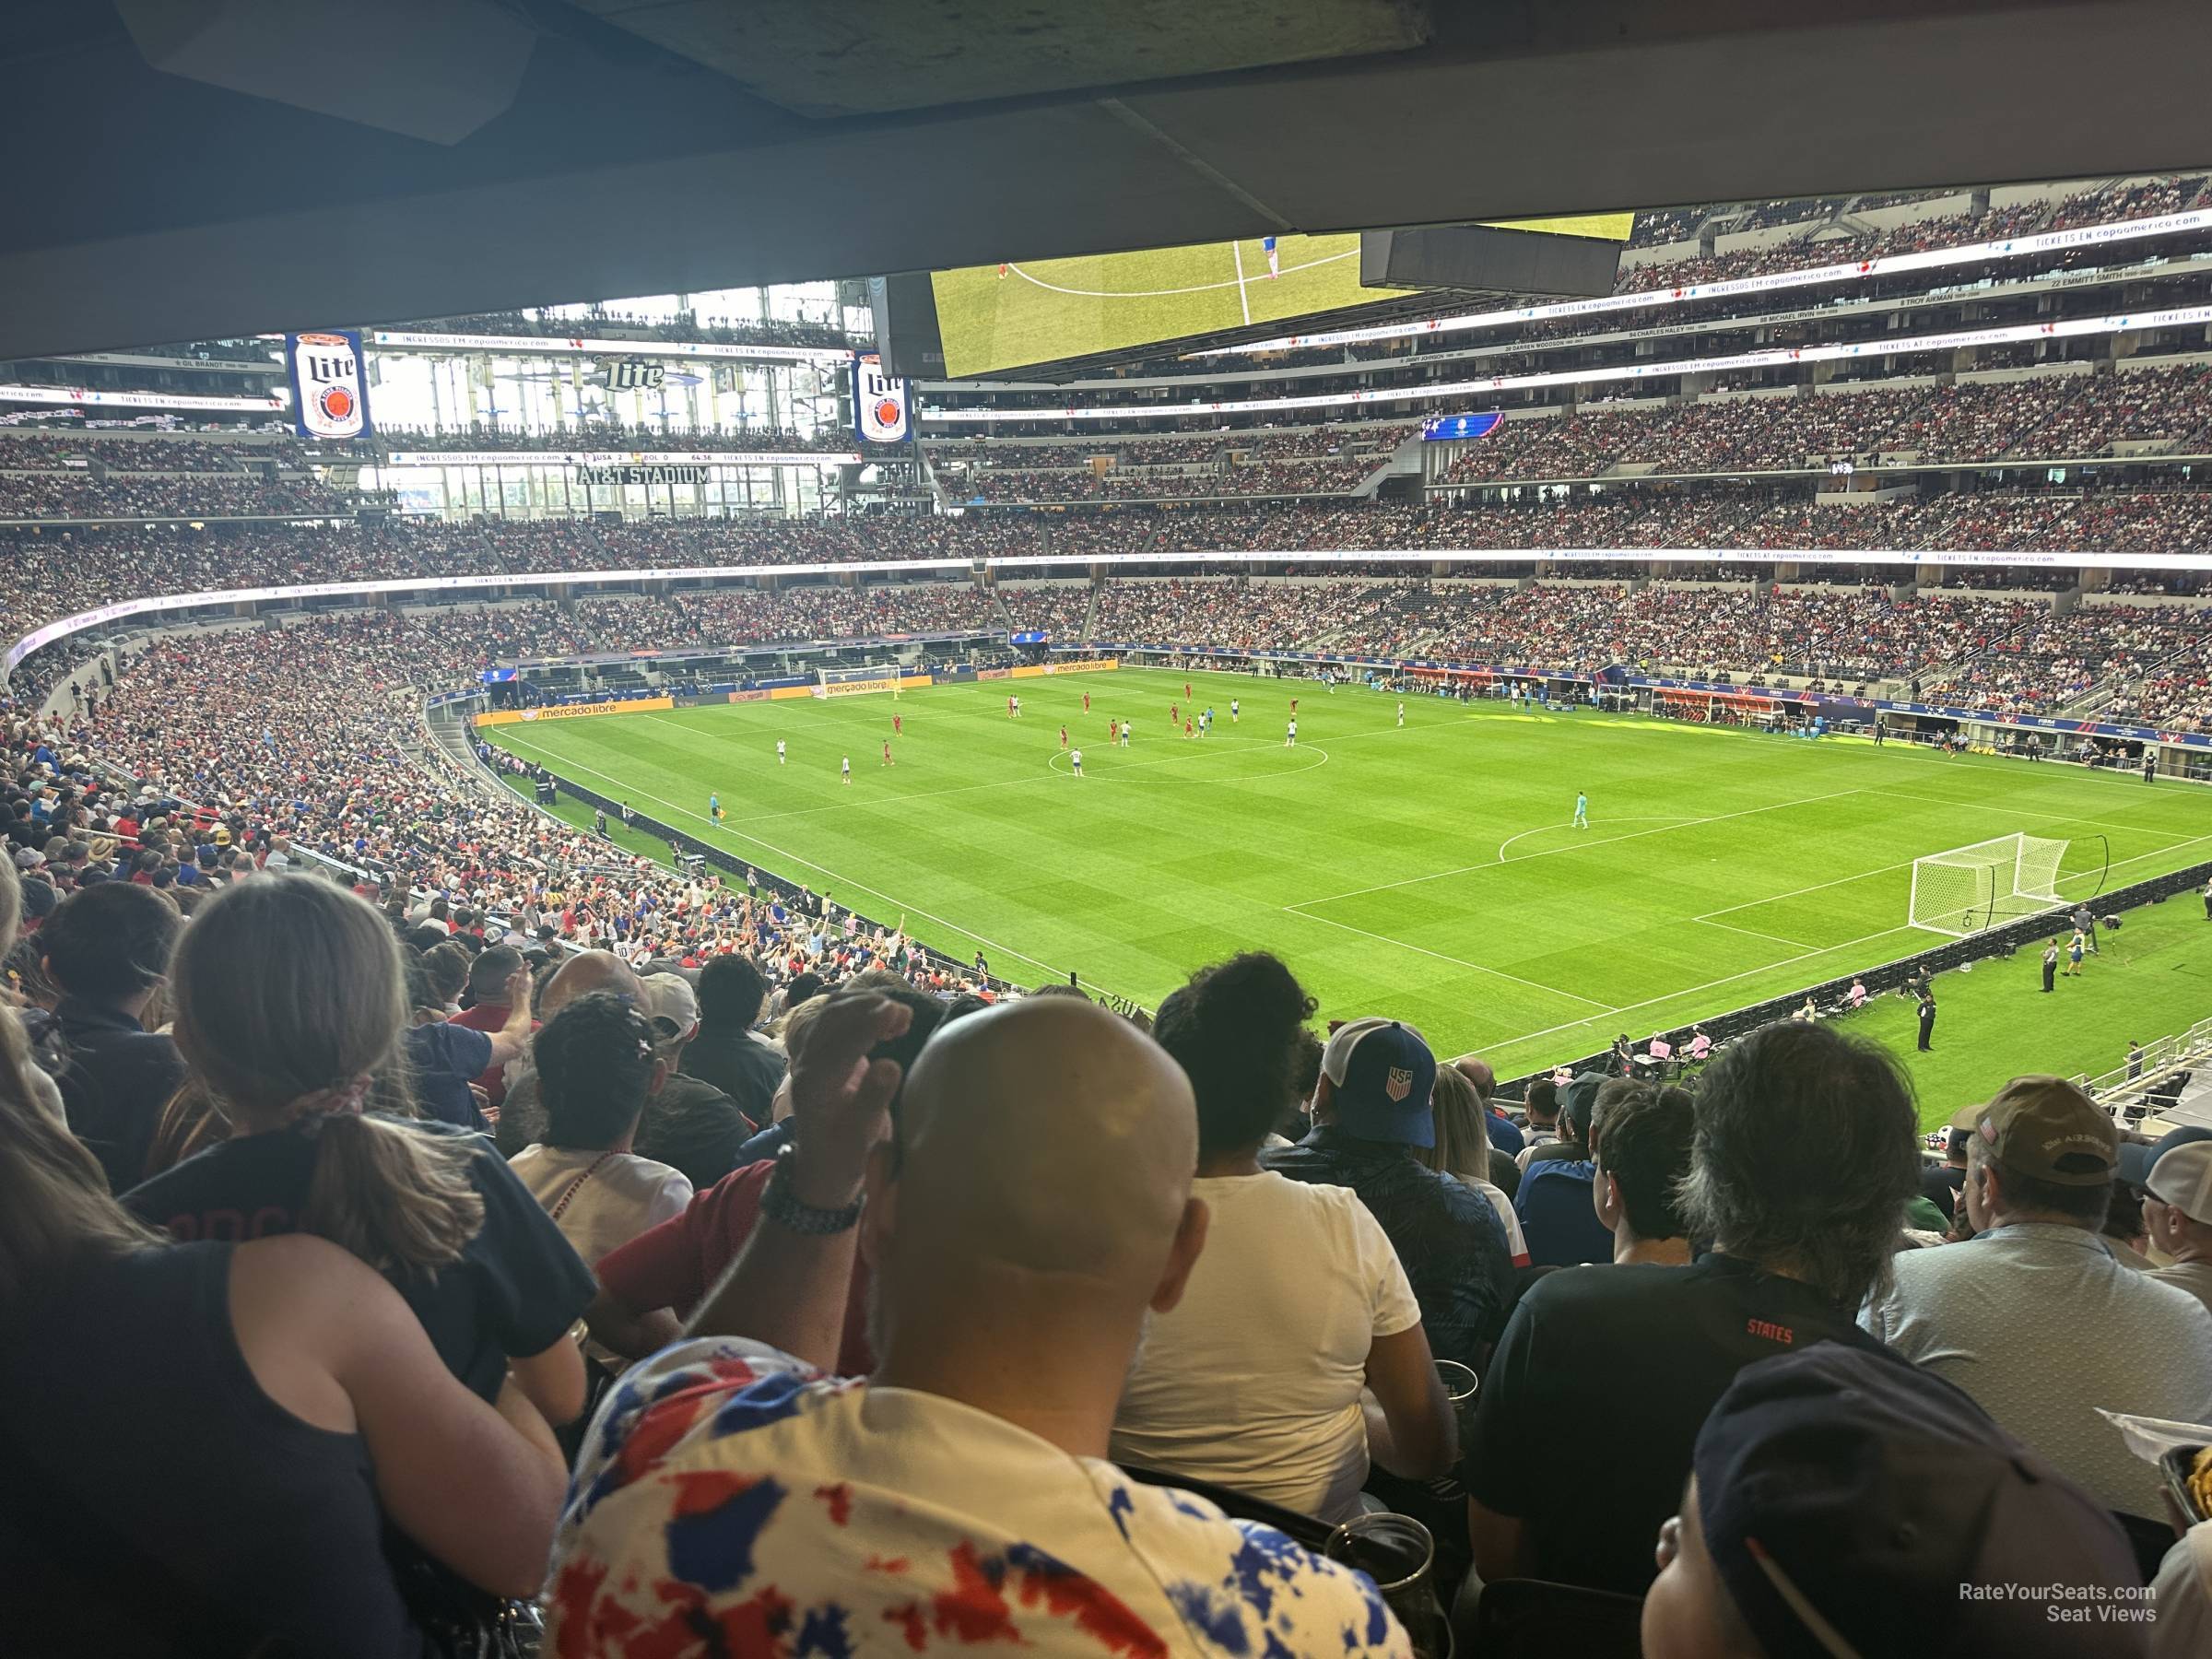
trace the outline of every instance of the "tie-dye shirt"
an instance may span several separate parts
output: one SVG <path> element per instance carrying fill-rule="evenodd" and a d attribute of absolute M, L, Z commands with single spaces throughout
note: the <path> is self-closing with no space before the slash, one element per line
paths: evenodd
<path fill-rule="evenodd" d="M 1073 1456 L 1013 1424 L 941 1395 L 824 1378 L 785 1354 L 752 1342 L 716 1339 L 672 1347 L 629 1372 L 593 1423 L 557 1540 L 547 1653 L 551 1656 L 729 1654 L 823 1659 L 1011 1647 L 1040 1654 L 1344 1659 L 1347 1654 L 1411 1655 L 1406 1638 L 1366 1575 L 1317 1558 L 1273 1528 L 1231 1519 L 1194 1495 L 1136 1483 L 1107 1462 Z"/>

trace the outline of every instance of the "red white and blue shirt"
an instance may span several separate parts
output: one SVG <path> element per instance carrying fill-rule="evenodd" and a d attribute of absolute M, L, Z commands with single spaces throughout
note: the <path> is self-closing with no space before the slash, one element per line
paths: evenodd
<path fill-rule="evenodd" d="M 731 1654 L 820 1659 L 1011 1648 L 1036 1654 L 1342 1659 L 1349 1653 L 1410 1656 L 1408 1641 L 1365 1574 L 1316 1557 L 1274 1528 L 1232 1519 L 1194 1495 L 1134 1482 L 1109 1462 L 1075 1456 L 1005 1420 L 937 1394 L 824 1378 L 789 1356 L 753 1342 L 719 1339 L 679 1344 L 629 1371 L 600 1413 L 586 1441 L 557 1540 L 547 1653 L 567 1659 L 603 1654 Z"/>

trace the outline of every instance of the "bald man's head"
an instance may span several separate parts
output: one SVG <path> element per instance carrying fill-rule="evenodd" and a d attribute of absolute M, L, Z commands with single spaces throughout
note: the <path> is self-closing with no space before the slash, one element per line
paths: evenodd
<path fill-rule="evenodd" d="M 1452 1065 L 1475 1088 L 1480 1102 L 1485 1108 L 1488 1106 L 1496 1087 L 1495 1072 L 1488 1062 L 1474 1054 L 1465 1054 L 1453 1059 Z"/>
<path fill-rule="evenodd" d="M 550 977 L 538 998 L 537 1015 L 542 1019 L 548 1019 L 567 1005 L 588 994 L 610 992 L 637 1004 L 642 1000 L 642 984 L 635 971 L 612 952 L 590 949 L 571 957 Z"/>
<path fill-rule="evenodd" d="M 930 1041 L 905 1082 L 900 1132 L 901 1157 L 890 1204 L 870 1206 L 880 1225 L 870 1244 L 895 1301 L 930 1283 L 954 1287 L 982 1275 L 1088 1281 L 1091 1291 L 1137 1311 L 1152 1299 L 1184 1218 L 1196 1162 L 1197 1129 L 1192 1088 L 1165 1050 L 1101 1007 L 1072 999 L 1030 999 L 950 1023 Z"/>

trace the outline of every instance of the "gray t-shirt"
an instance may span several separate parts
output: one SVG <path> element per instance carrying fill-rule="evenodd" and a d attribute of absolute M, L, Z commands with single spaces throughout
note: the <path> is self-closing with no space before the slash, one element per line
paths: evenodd
<path fill-rule="evenodd" d="M 1894 1291 L 1863 1310 L 1860 1323 L 1870 1334 L 1969 1393 L 1994 1419 L 2110 1507 L 2155 1518 L 2162 1513 L 2159 1471 L 2137 1459 L 2096 1408 L 2194 1422 L 2212 1421 L 2212 1312 L 2185 1291 L 2116 1262 L 2098 1235 L 2068 1225 L 2024 1223 L 1992 1229 L 1970 1241 L 1899 1255 Z"/>

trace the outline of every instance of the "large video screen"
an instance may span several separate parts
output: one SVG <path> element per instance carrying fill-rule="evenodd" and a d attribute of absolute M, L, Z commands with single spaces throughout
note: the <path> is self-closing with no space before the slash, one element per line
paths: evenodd
<path fill-rule="evenodd" d="M 1279 323 L 1374 302 L 1385 292 L 1360 285 L 1360 235 L 1348 233 L 1312 237 L 1288 235 L 1121 253 L 984 265 L 935 272 L 931 278 L 947 377 L 962 378 L 1016 367 L 1140 347 L 1254 324 Z M 1494 227 L 1625 242 L 1630 233 L 1632 213 L 1501 222 Z"/>

